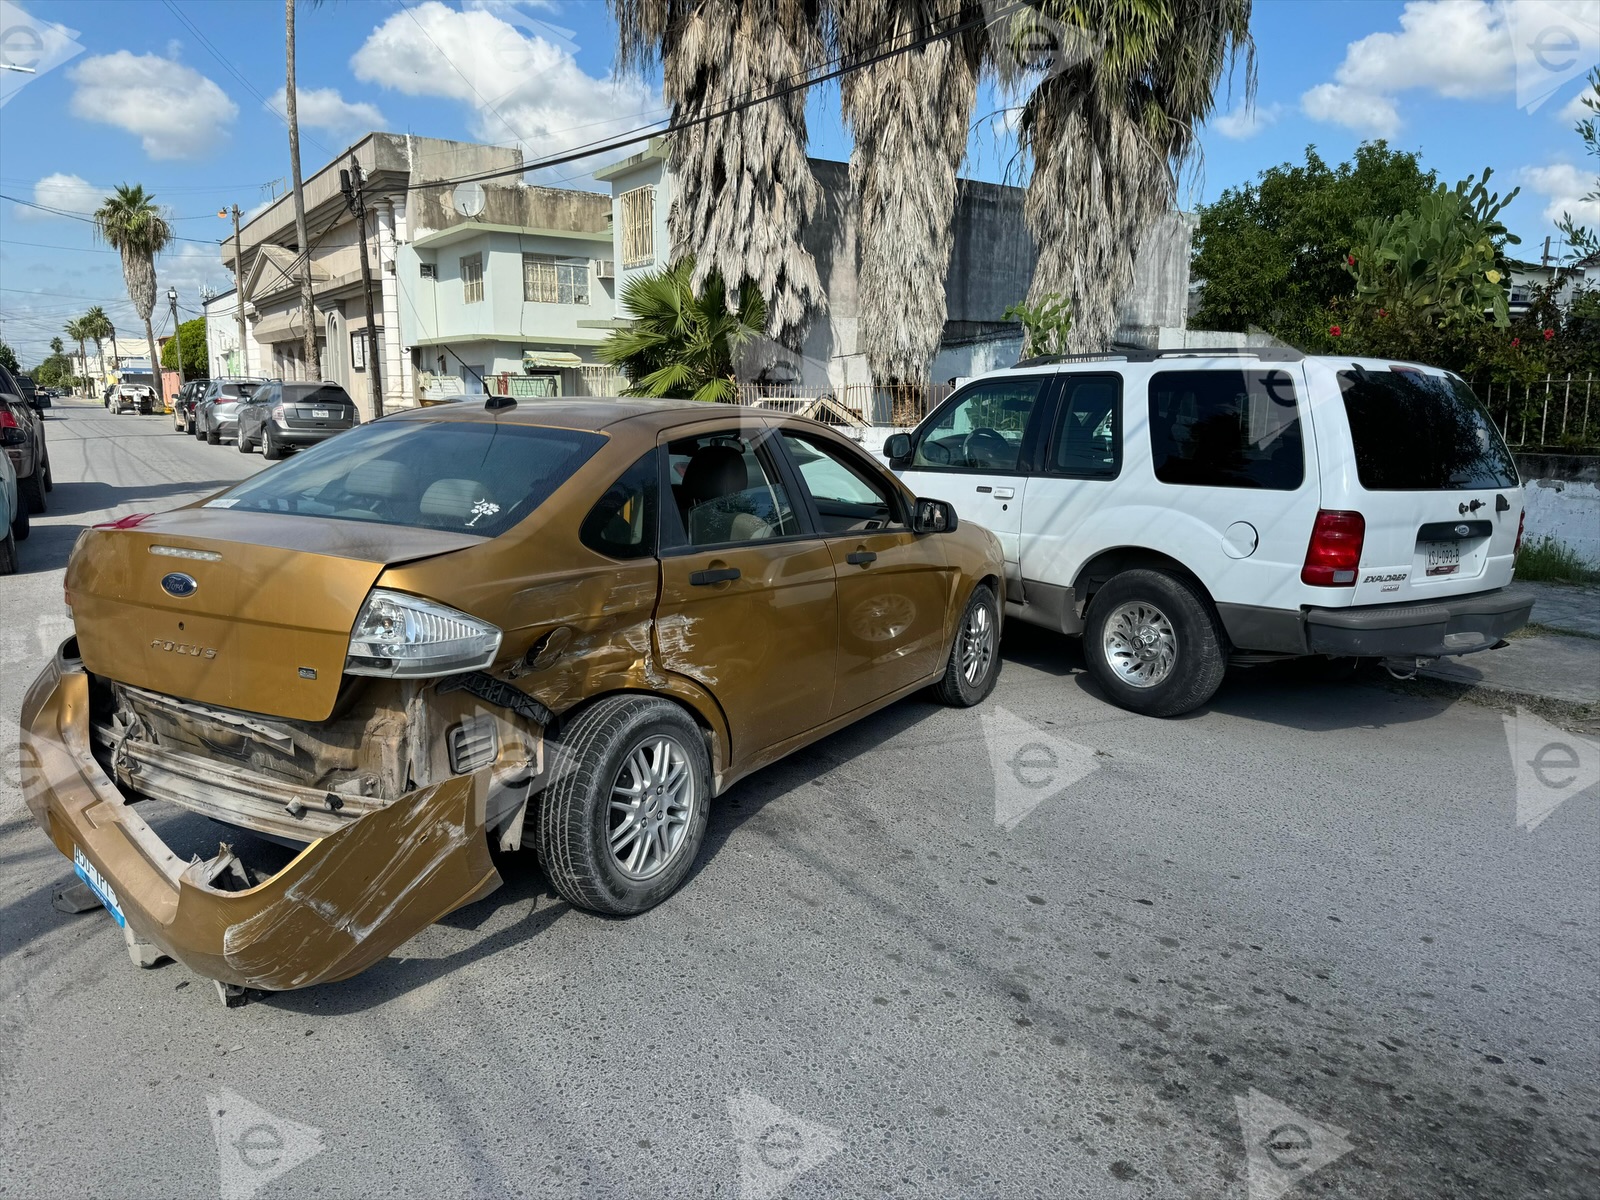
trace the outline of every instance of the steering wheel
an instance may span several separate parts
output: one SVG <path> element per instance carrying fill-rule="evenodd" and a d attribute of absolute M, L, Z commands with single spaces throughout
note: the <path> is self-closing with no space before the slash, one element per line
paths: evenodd
<path fill-rule="evenodd" d="M 978 466 L 1007 467 L 1015 464 L 1015 453 L 1009 441 L 996 430 L 986 427 L 980 427 L 971 431 L 962 442 L 963 454 L 969 465 Z"/>

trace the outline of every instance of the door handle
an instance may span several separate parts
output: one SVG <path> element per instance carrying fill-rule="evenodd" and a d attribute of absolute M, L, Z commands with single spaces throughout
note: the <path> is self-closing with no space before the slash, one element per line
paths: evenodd
<path fill-rule="evenodd" d="M 741 573 L 738 568 L 719 568 L 692 572 L 689 577 L 690 584 L 694 586 L 707 586 L 739 579 Z"/>
<path fill-rule="evenodd" d="M 848 564 L 865 566 L 876 560 L 877 554 L 873 551 L 859 550 L 849 554 L 846 560 Z"/>
<path fill-rule="evenodd" d="M 1011 487 L 994 487 L 993 494 L 996 499 L 1010 499 L 1014 497 L 1014 489 Z"/>

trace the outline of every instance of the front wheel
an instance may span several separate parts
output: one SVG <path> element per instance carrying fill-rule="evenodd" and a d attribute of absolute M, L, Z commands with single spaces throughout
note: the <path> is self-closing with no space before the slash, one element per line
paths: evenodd
<path fill-rule="evenodd" d="M 1135 712 L 1160 717 L 1184 714 L 1207 702 L 1220 686 L 1226 667 L 1226 637 L 1208 599 L 1178 575 L 1158 569 L 1137 569 L 1118 574 L 1096 592 L 1090 604 L 1083 639 L 1087 668 L 1113 703 Z"/>
<path fill-rule="evenodd" d="M 962 617 L 943 677 L 933 688 L 939 701 L 954 707 L 973 707 L 987 697 L 995 685 L 999 671 L 999 648 L 1000 622 L 998 605 L 993 591 L 987 584 L 979 584 L 973 591 Z"/>
<path fill-rule="evenodd" d="M 539 798 L 535 846 L 540 864 L 557 893 L 576 906 L 607 915 L 632 915 L 647 910 L 668 897 L 683 884 L 705 839 L 711 793 L 711 769 L 704 736 L 692 718 L 676 704 L 652 696 L 622 695 L 603 698 L 578 714 L 553 742 L 550 762 L 554 778 Z"/>

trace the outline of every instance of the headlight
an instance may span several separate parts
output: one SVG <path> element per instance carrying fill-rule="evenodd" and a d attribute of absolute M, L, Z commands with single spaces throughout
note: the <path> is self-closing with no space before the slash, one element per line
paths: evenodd
<path fill-rule="evenodd" d="M 383 589 L 373 589 L 364 604 L 353 628 L 345 671 L 350 674 L 390 677 L 430 677 L 483 669 L 493 662 L 503 637 L 500 630 L 465 613 L 419 597 Z"/>

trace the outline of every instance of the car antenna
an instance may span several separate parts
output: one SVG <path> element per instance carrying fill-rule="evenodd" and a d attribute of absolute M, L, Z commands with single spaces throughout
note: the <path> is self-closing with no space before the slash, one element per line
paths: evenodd
<path fill-rule="evenodd" d="M 517 402 L 514 397 L 491 394 L 487 399 L 484 406 L 487 411 L 495 411 L 516 406 Z"/>

